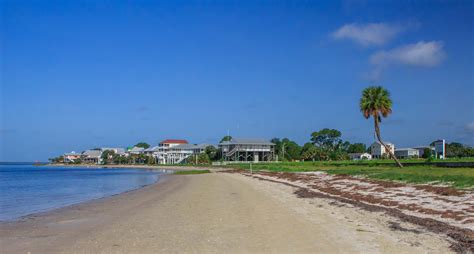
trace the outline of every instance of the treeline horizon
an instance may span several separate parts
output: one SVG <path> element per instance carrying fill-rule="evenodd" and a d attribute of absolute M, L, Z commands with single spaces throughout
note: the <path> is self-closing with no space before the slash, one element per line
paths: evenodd
<path fill-rule="evenodd" d="M 325 128 L 311 133 L 309 141 L 302 146 L 288 138 L 274 138 L 269 141 L 275 144 L 275 156 L 278 161 L 335 161 L 350 160 L 349 154 L 354 153 L 371 153 L 370 146 L 359 142 L 353 143 L 343 140 L 341 130 Z M 102 164 L 146 164 L 153 165 L 158 163 L 153 155 L 143 154 L 127 154 L 129 155 L 118 154 L 110 150 L 105 150 L 101 155 Z M 223 160 L 222 153 L 219 148 L 209 145 L 204 152 L 198 155 L 191 156 L 185 160 L 185 164 L 211 164 L 209 163 Z M 446 157 L 451 158 L 474 157 L 474 149 L 470 146 L 455 142 L 446 144 Z M 53 163 L 60 163 L 64 161 L 63 156 L 59 156 L 48 160 Z M 132 147 L 141 147 L 145 149 L 151 147 L 147 142 L 140 142 Z M 431 150 L 427 149 L 421 158 L 428 159 L 432 157 Z M 220 142 L 232 140 L 232 136 L 224 136 Z M 70 163 L 75 164 L 80 164 L 83 160 L 78 160 Z M 389 159 L 388 154 L 384 158 Z M 429 146 L 433 146 L 433 141 Z M 93 150 L 100 149 L 95 147 Z"/>

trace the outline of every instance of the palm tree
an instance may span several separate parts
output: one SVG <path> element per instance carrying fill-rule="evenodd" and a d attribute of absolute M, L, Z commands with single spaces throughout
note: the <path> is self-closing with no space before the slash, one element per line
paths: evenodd
<path fill-rule="evenodd" d="M 376 136 L 381 145 L 383 145 L 390 155 L 391 158 L 395 160 L 395 161 L 399 167 L 403 167 L 403 166 L 393 153 L 389 147 L 382 141 L 380 133 L 380 129 L 379 125 L 382 120 L 381 115 L 385 118 L 392 113 L 392 101 L 390 98 L 390 94 L 387 90 L 380 86 L 372 86 L 363 90 L 361 99 L 360 100 L 360 109 L 366 119 L 373 117 L 374 121 L 375 131 Z"/>

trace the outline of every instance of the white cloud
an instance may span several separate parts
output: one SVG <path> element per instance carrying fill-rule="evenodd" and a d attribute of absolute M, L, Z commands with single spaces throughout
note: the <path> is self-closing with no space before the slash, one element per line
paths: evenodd
<path fill-rule="evenodd" d="M 354 23 L 350 24 L 346 24 L 331 34 L 332 37 L 336 39 L 350 39 L 364 46 L 379 45 L 383 45 L 405 29 L 405 27 L 398 25 L 386 23 L 375 23 L 361 24 Z"/>
<path fill-rule="evenodd" d="M 416 66 L 432 67 L 438 65 L 444 59 L 446 54 L 443 49 L 443 43 L 438 41 L 434 41 L 428 42 L 420 41 L 420 42 L 399 47 L 391 50 L 385 51 L 380 51 L 374 54 L 370 58 L 370 62 L 374 65 L 386 65 L 394 63 Z"/>
<path fill-rule="evenodd" d="M 474 134 L 474 122 L 472 122 L 467 124 L 466 123 L 465 130 L 468 134 Z"/>

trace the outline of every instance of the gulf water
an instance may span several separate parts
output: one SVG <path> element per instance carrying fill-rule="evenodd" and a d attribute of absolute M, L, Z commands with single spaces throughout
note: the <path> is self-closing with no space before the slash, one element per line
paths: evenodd
<path fill-rule="evenodd" d="M 132 190 L 154 183 L 162 176 L 162 173 L 155 171 L 139 169 L 115 169 L 56 167 L 25 165 L 0 165 L 0 220 L 5 221 L 14 220 L 20 217 L 40 212 L 48 211 L 53 209 L 113 195 Z"/>

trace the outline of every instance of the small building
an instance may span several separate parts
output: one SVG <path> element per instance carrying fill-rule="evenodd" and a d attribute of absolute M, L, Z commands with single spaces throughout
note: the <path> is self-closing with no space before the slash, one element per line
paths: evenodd
<path fill-rule="evenodd" d="M 125 149 L 123 148 L 115 148 L 105 147 L 100 149 L 102 152 L 107 151 L 112 151 L 116 154 L 120 155 L 124 155 L 125 153 Z"/>
<path fill-rule="evenodd" d="M 72 163 L 79 159 L 81 159 L 82 154 L 81 153 L 77 153 L 73 151 L 70 153 L 65 153 L 63 156 L 63 162 L 66 163 Z"/>
<path fill-rule="evenodd" d="M 435 147 L 427 146 L 416 146 L 418 147 L 414 147 L 412 148 L 418 150 L 419 157 L 423 157 L 424 155 L 425 150 L 428 149 L 432 152 L 430 153 L 433 154 L 435 149 L 433 148 Z"/>
<path fill-rule="evenodd" d="M 128 150 L 127 153 L 130 154 L 143 154 L 145 149 L 146 148 L 140 147 L 138 147 L 134 146 L 134 147 Z"/>
<path fill-rule="evenodd" d="M 87 150 L 82 153 L 82 162 L 85 163 L 98 164 L 101 162 L 101 158 L 102 152 L 101 150 Z"/>
<path fill-rule="evenodd" d="M 377 159 L 383 158 L 384 157 L 389 156 L 389 154 L 387 150 L 385 148 L 380 142 L 376 141 L 371 146 L 371 152 L 372 158 Z M 384 142 L 386 146 L 390 149 L 392 153 L 395 153 L 395 145 L 392 143 L 388 142 Z"/>
<path fill-rule="evenodd" d="M 274 152 L 275 144 L 265 140 L 261 139 L 245 139 L 233 138 L 229 141 L 224 141 L 219 144 L 219 148 L 221 149 L 223 158 L 226 161 L 244 161 L 248 162 L 269 161 L 274 161 Z"/>
<path fill-rule="evenodd" d="M 435 141 L 434 142 L 434 146 L 435 158 L 444 159 L 446 158 L 446 141 L 443 139 Z"/>
<path fill-rule="evenodd" d="M 349 158 L 350 156 L 351 160 L 370 160 L 372 159 L 372 155 L 368 153 L 349 153 Z"/>
<path fill-rule="evenodd" d="M 395 155 L 397 158 L 404 159 L 415 158 L 419 158 L 419 152 L 417 149 L 409 148 L 400 148 L 395 150 Z"/>

